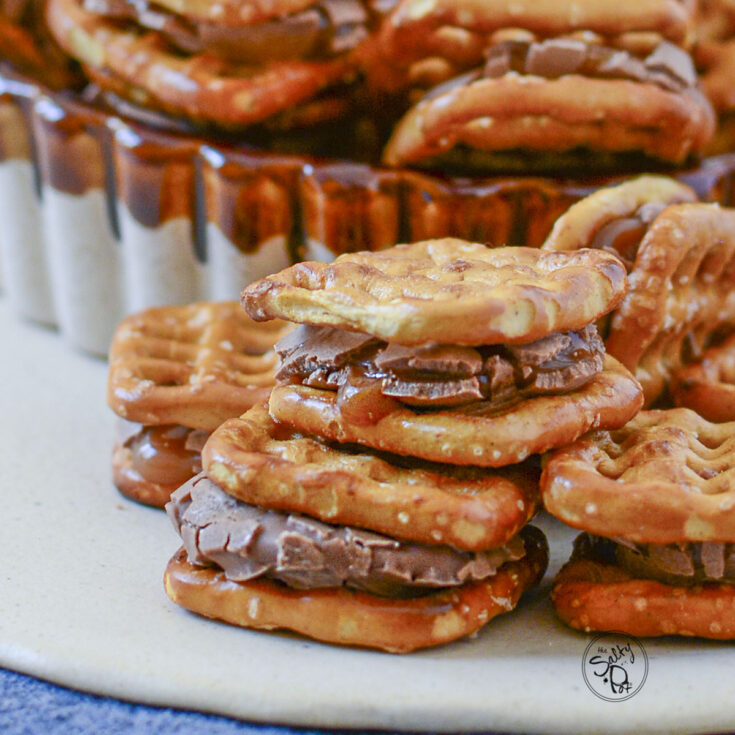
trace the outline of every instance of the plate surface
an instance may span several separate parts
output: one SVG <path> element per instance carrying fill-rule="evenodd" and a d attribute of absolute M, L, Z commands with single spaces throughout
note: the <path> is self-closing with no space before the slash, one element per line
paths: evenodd
<path fill-rule="evenodd" d="M 54 332 L 19 322 L 0 300 L 0 327 L 9 349 L 0 367 L 0 431 L 3 519 L 0 534 L 0 665 L 72 687 L 144 703 L 198 709 L 252 720 L 306 726 L 526 732 L 699 732 L 735 729 L 734 649 L 732 645 L 672 639 L 644 641 L 650 668 L 644 685 L 632 699 L 611 703 L 598 698 L 585 686 L 581 661 L 591 637 L 568 631 L 557 621 L 547 598 L 549 575 L 542 589 L 528 595 L 517 611 L 491 622 L 478 637 L 439 649 L 401 656 L 326 646 L 292 636 L 241 630 L 195 617 L 171 604 L 162 589 L 162 571 L 179 543 L 164 513 L 125 501 L 111 485 L 109 463 L 114 418 L 104 404 L 106 363 L 73 352 Z M 544 517 L 540 520 L 552 543 L 552 573 L 569 554 L 574 533 Z"/>

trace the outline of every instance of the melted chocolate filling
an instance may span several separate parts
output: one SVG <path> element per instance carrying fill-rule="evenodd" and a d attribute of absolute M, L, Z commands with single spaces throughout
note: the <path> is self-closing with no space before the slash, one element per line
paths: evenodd
<path fill-rule="evenodd" d="M 634 543 L 624 539 L 608 539 L 588 534 L 584 543 L 593 549 L 595 553 L 608 561 L 616 563 L 636 578 L 650 579 L 667 584 L 691 586 L 708 582 L 719 583 L 735 583 L 735 543 L 707 542 L 687 542 L 667 544 L 644 544 Z"/>
<path fill-rule="evenodd" d="M 368 13 L 360 0 L 319 0 L 303 11 L 251 25 L 228 25 L 202 21 L 196 22 L 161 7 L 152 0 L 84 0 L 84 9 L 117 20 L 130 20 L 146 28 L 162 33 L 174 46 L 187 53 L 212 52 L 234 62 L 259 63 L 278 59 L 327 57 L 343 53 L 353 48 L 367 36 Z"/>
<path fill-rule="evenodd" d="M 691 57 L 684 51 L 667 41 L 661 42 L 646 58 L 640 59 L 627 51 L 588 43 L 573 39 L 558 38 L 540 42 L 504 41 L 490 47 L 486 53 L 486 62 L 484 66 L 440 84 L 425 95 L 424 100 L 436 98 L 453 89 L 466 85 L 483 78 L 498 78 L 510 73 L 539 76 L 550 79 L 572 74 L 593 78 L 618 79 L 655 84 L 669 91 L 680 92 L 697 87 L 698 78 Z"/>
<path fill-rule="evenodd" d="M 593 324 L 579 331 L 556 333 L 528 344 L 469 347 L 431 344 L 415 347 L 387 343 L 364 334 L 326 327 L 301 326 L 290 333 L 275 346 L 283 361 L 275 378 L 282 382 L 295 382 L 322 389 L 338 391 L 338 400 L 344 402 L 355 398 L 355 394 L 365 391 L 417 407 L 459 406 L 477 401 L 489 402 L 501 406 L 527 396 L 568 392 L 581 386 L 603 369 L 604 347 Z"/>
<path fill-rule="evenodd" d="M 440 588 L 458 586 L 493 576 L 501 565 L 525 557 L 524 541 L 517 535 L 504 546 L 483 552 L 465 552 L 446 546 L 436 546 L 399 541 L 384 535 L 346 526 L 335 526 L 304 516 L 259 508 L 232 498 L 202 473 L 173 493 L 166 509 L 177 531 L 181 536 L 191 564 L 213 564 L 223 569 L 227 577 L 234 581 L 246 581 L 262 576 L 277 580 L 295 589 L 312 589 L 345 586 L 386 597 L 412 597 Z"/>

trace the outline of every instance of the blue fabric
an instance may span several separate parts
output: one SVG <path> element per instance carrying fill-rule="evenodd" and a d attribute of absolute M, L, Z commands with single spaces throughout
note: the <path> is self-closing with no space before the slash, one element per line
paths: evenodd
<path fill-rule="evenodd" d="M 316 734 L 315 730 L 297 730 L 291 728 L 249 724 L 223 717 L 163 708 L 156 708 L 128 703 L 71 690 L 0 668 L 0 734 L 5 735 L 104 735 L 132 734 L 151 735 L 273 735 Z"/>

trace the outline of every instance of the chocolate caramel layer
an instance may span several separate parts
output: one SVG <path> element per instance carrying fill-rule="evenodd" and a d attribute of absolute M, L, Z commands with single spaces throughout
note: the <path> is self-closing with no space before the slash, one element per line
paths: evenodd
<path fill-rule="evenodd" d="M 705 542 L 686 542 L 662 545 L 658 544 L 637 544 L 624 539 L 608 539 L 589 535 L 589 540 L 596 552 L 613 560 L 636 578 L 653 579 L 667 584 L 686 585 L 694 585 L 708 582 L 723 583 L 735 583 L 735 543 Z"/>
<path fill-rule="evenodd" d="M 241 502 L 225 492 L 201 473 L 173 493 L 166 509 L 177 531 L 181 536 L 191 564 L 214 564 L 222 568 L 229 580 L 245 581 L 262 576 L 278 580 L 295 589 L 309 589 L 345 586 L 386 597 L 411 597 L 436 588 L 458 586 L 493 576 L 502 564 L 522 558 L 526 554 L 523 540 L 517 536 L 505 546 L 482 552 L 463 552 L 448 546 L 432 546 L 398 541 L 387 536 L 347 526 L 333 526 L 305 516 L 264 509 Z"/>
<path fill-rule="evenodd" d="M 628 275 L 632 271 L 639 246 L 648 228 L 656 217 L 666 208 L 667 204 L 656 202 L 649 202 L 639 207 L 630 217 L 622 217 L 611 221 L 598 230 L 589 246 L 611 252 L 619 256 L 625 265 Z"/>
<path fill-rule="evenodd" d="M 594 44 L 589 44 L 579 40 L 560 38 L 537 42 L 506 41 L 491 47 L 488 51 L 485 67 L 479 72 L 479 76 L 490 78 L 500 77 L 510 72 L 555 78 L 572 73 L 594 78 L 622 79 L 654 84 L 671 91 L 681 91 L 696 86 L 698 78 L 691 57 L 677 46 L 668 42 L 661 42 L 646 58 L 640 59 L 627 51 Z"/>
<path fill-rule="evenodd" d="M 538 42 L 516 41 L 504 41 L 491 46 L 486 52 L 486 62 L 484 66 L 448 80 L 430 90 L 422 99 L 427 100 L 434 99 L 450 91 L 478 80 L 499 78 L 509 73 L 538 76 L 551 79 L 570 74 L 576 74 L 590 78 L 615 79 L 654 84 L 668 91 L 683 92 L 697 88 L 698 78 L 691 56 L 670 42 L 661 42 L 647 57 L 640 59 L 627 51 L 588 43 L 575 39 L 558 38 Z"/>
<path fill-rule="evenodd" d="M 593 324 L 579 331 L 553 334 L 529 344 L 470 347 L 430 344 L 415 348 L 384 342 L 363 334 L 333 328 L 302 325 L 287 335 L 274 347 L 283 360 L 276 377 L 280 382 L 296 382 L 313 387 L 339 391 L 344 395 L 379 385 L 381 395 L 415 406 L 455 406 L 477 401 L 489 401 L 502 405 L 526 396 L 565 392 L 578 388 L 603 369 L 604 346 Z"/>
<path fill-rule="evenodd" d="M 182 15 L 176 14 L 150 0 L 84 0 L 84 9 L 117 20 L 131 20 L 142 26 L 161 33 L 175 46 L 185 52 L 193 54 L 209 52 L 235 62 L 258 63 L 287 58 L 311 58 L 337 55 L 350 50 L 367 37 L 368 14 L 360 0 L 319 0 L 306 10 L 250 25 L 230 25 L 191 20 Z"/>
<path fill-rule="evenodd" d="M 117 444 L 129 450 L 132 468 L 146 481 L 171 486 L 183 483 L 201 471 L 201 450 L 208 436 L 207 432 L 178 425 L 148 426 L 118 418 L 116 425 L 116 438 Z"/>

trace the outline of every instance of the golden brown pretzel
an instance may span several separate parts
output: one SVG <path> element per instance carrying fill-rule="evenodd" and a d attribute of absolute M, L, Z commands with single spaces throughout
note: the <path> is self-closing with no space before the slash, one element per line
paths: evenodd
<path fill-rule="evenodd" d="M 642 175 L 617 185 L 602 188 L 574 204 L 557 219 L 551 232 L 541 246 L 542 250 L 557 251 L 569 251 L 584 247 L 590 247 L 601 230 L 616 220 L 633 217 L 642 206 L 652 204 L 666 205 L 687 202 L 697 202 L 697 196 L 692 188 L 681 182 L 667 176 Z"/>
<path fill-rule="evenodd" d="M 685 202 L 695 195 L 683 184 L 657 177 L 642 177 L 612 188 L 600 191 L 572 206 L 558 221 L 542 249 L 561 250 L 594 246 L 599 232 L 615 221 L 636 216 L 636 211 L 648 205 L 664 205 L 679 201 L 686 203 L 668 205 L 648 224 L 641 222 L 639 239 L 626 245 L 630 267 L 628 291 L 619 307 L 611 315 L 605 339 L 607 351 L 632 371 L 640 381 L 646 395 L 646 406 L 650 406 L 666 392 L 670 378 L 688 360 L 707 345 L 713 334 L 735 323 L 735 210 L 708 204 Z"/>
<path fill-rule="evenodd" d="M 203 21 L 214 22 L 227 26 L 236 25 L 253 24 L 299 12 L 314 4 L 314 0 L 156 0 L 156 4 L 161 6 L 172 12 L 187 18 L 195 22 Z"/>
<path fill-rule="evenodd" d="M 187 57 L 169 50 L 156 33 L 126 29 L 82 9 L 76 0 L 49 0 L 47 11 L 48 24 L 57 41 L 68 53 L 90 69 L 105 72 L 120 82 L 114 91 L 119 92 L 129 87 L 134 89 L 139 103 L 141 96 L 152 106 L 174 114 L 184 115 L 196 122 L 217 124 L 226 127 L 240 127 L 255 124 L 293 106 L 312 98 L 327 87 L 350 80 L 354 75 L 353 61 L 345 55 L 324 61 L 284 60 L 258 66 L 247 66 L 228 63 L 212 55 L 200 54 Z"/>
<path fill-rule="evenodd" d="M 735 110 L 735 39 L 731 39 L 726 42 L 713 42 L 700 44 L 697 48 L 697 61 L 703 69 L 701 78 L 703 89 L 718 113 Z"/>
<path fill-rule="evenodd" d="M 535 528 L 525 531 L 527 555 L 521 560 L 504 564 L 494 576 L 485 581 L 466 585 L 451 591 L 444 590 L 413 599 L 388 599 L 344 588 L 298 591 L 269 580 L 261 579 L 240 583 L 227 580 L 222 572 L 214 568 L 196 567 L 188 563 L 184 550 L 180 549 L 169 562 L 164 577 L 166 592 L 173 601 L 196 613 L 244 627 L 266 630 L 285 629 L 319 640 L 339 645 L 362 646 L 400 653 L 449 642 L 476 632 L 495 616 L 513 609 L 524 591 L 538 582 L 543 575 L 549 557 L 544 538 Z"/>
<path fill-rule="evenodd" d="M 479 167 L 495 165 L 493 157 L 502 152 L 520 150 L 536 154 L 530 161 L 542 168 L 541 154 L 570 157 L 579 149 L 601 154 L 621 154 L 641 153 L 652 158 L 681 164 L 692 152 L 701 151 L 714 133 L 714 116 L 710 105 L 700 93 L 669 90 L 648 82 L 590 77 L 575 73 L 553 78 L 509 73 L 495 78 L 482 77 L 440 93 L 431 93 L 413 107 L 397 125 L 384 152 L 384 162 L 393 166 L 406 164 L 432 166 L 462 154 L 463 149 L 484 153 L 484 158 L 473 153 Z M 473 165 L 473 157 L 464 155 L 463 165 Z"/>
<path fill-rule="evenodd" d="M 302 431 L 343 443 L 356 443 L 384 451 L 449 464 L 500 467 L 523 461 L 530 455 L 567 444 L 586 432 L 602 426 L 619 427 L 632 418 L 642 405 L 642 394 L 639 384 L 617 361 L 607 355 L 604 369 L 581 387 L 565 394 L 531 397 L 510 406 L 498 409 L 490 403 L 478 402 L 463 407 L 425 412 L 397 402 L 396 408 L 372 423 L 355 422 L 350 415 L 341 411 L 335 391 L 321 390 L 300 385 L 277 385 L 271 393 L 269 404 L 271 413 L 277 420 Z"/>
<path fill-rule="evenodd" d="M 620 567 L 603 561 L 577 548 L 571 560 L 562 569 L 554 580 L 551 595 L 556 611 L 563 621 L 574 628 L 586 631 L 616 631 L 639 637 L 670 635 L 693 636 L 724 640 L 735 639 L 735 584 L 709 584 L 691 587 L 669 585 L 654 581 L 634 578 Z"/>
<path fill-rule="evenodd" d="M 385 56 L 398 66 L 406 67 L 420 59 L 431 58 L 447 58 L 466 69 L 480 62 L 491 35 L 501 29 L 523 29 L 539 39 L 572 34 L 578 31 L 590 31 L 604 38 L 637 34 L 664 38 L 678 44 L 686 43 L 691 30 L 692 18 L 692 3 L 678 0 L 644 0 L 622 4 L 613 0 L 583 0 L 573 3 L 554 0 L 402 0 L 382 27 L 379 42 Z"/>
<path fill-rule="evenodd" d="M 633 270 L 629 277 L 629 293 L 611 320 L 611 329 L 606 341 L 607 350 L 640 377 L 649 404 L 666 390 L 668 380 L 681 366 L 687 357 L 686 350 L 691 343 L 695 351 L 705 347 L 712 334 L 735 323 L 735 210 L 708 204 L 683 204 L 669 206 L 654 221 L 641 243 Z"/>
<path fill-rule="evenodd" d="M 211 431 L 226 419 L 239 414 L 267 396 L 274 381 L 277 358 L 271 347 L 290 328 L 282 322 L 260 325 L 250 321 L 236 302 L 200 303 L 183 306 L 157 307 L 129 316 L 118 325 L 111 345 L 107 395 L 108 405 L 119 415 L 132 421 L 150 425 L 175 424 Z"/>
<path fill-rule="evenodd" d="M 512 342 L 528 342 L 556 331 L 579 329 L 619 304 L 625 290 L 624 269 L 617 257 L 594 250 L 572 254 L 544 253 L 532 248 L 493 248 L 452 238 L 447 238 L 397 246 L 381 252 L 344 254 L 331 263 L 303 262 L 252 284 L 243 291 L 242 302 L 251 317 L 257 320 L 279 317 L 298 322 L 347 328 L 403 344 L 437 343 L 475 345 Z"/>
<path fill-rule="evenodd" d="M 635 542 L 662 544 L 686 541 L 729 541 L 735 538 L 735 487 L 732 480 L 735 469 L 735 423 L 712 424 L 688 409 L 672 409 L 665 411 L 642 411 L 624 427 L 615 431 L 592 433 L 567 447 L 556 451 L 549 456 L 541 480 L 542 499 L 547 510 L 568 525 L 610 538 L 621 537 Z"/>
<path fill-rule="evenodd" d="M 291 432 L 272 421 L 265 406 L 257 406 L 237 419 L 230 419 L 211 435 L 203 451 L 203 465 L 208 476 L 230 494 L 246 502 L 269 508 L 299 512 L 333 523 L 359 526 L 395 537 L 430 544 L 442 543 L 469 550 L 480 550 L 504 545 L 533 516 L 538 500 L 538 471 L 533 465 L 526 465 L 499 471 L 407 464 L 398 457 L 379 457 L 365 451 L 355 452 L 334 448 L 316 439 Z"/>

